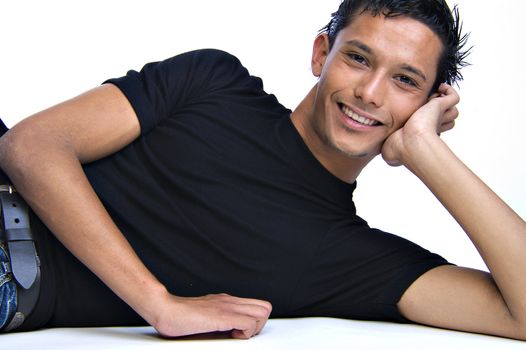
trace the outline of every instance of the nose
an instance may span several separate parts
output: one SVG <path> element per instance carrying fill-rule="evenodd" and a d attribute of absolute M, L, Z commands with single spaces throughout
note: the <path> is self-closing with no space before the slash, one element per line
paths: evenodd
<path fill-rule="evenodd" d="M 380 107 L 383 105 L 385 96 L 385 90 L 386 88 L 384 80 L 385 80 L 380 72 L 368 72 L 370 73 L 363 75 L 354 90 L 355 97 L 356 97 L 362 100 L 364 104 L 369 105 L 373 105 L 376 107 Z"/>

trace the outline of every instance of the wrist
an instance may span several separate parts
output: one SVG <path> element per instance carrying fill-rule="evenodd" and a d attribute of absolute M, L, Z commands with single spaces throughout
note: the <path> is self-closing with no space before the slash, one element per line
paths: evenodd
<path fill-rule="evenodd" d="M 403 153 L 402 160 L 403 165 L 420 178 L 421 171 L 430 166 L 441 158 L 438 153 L 442 152 L 447 147 L 441 138 L 436 134 L 432 134 L 428 135 L 424 134 L 418 134 L 406 140 L 405 145 L 405 152 Z"/>
<path fill-rule="evenodd" d="M 133 308 L 146 322 L 155 327 L 158 323 L 165 304 L 172 296 L 161 282 L 156 282 L 149 286 L 140 290 L 140 303 Z"/>
<path fill-rule="evenodd" d="M 431 133 L 424 129 L 413 128 L 409 131 L 403 128 L 390 135 L 389 137 L 385 142 L 381 150 L 382 156 L 387 163 L 392 166 L 400 166 L 402 165 L 412 171 L 414 167 L 418 166 L 420 159 L 425 158 L 428 153 L 432 150 L 436 142 L 443 142 L 436 133 Z"/>

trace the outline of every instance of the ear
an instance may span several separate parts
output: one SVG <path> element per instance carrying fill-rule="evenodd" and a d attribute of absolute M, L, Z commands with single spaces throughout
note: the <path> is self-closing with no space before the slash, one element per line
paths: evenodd
<path fill-rule="evenodd" d="M 319 77 L 321 74 L 323 66 L 324 65 L 329 52 L 329 39 L 327 33 L 323 33 L 318 35 L 315 39 L 313 46 L 311 65 L 312 72 L 314 76 Z"/>

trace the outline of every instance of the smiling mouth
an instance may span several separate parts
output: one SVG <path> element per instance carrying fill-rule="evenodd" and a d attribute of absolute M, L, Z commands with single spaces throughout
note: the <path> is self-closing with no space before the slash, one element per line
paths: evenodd
<path fill-rule="evenodd" d="M 370 126 L 376 126 L 381 124 L 381 123 L 375 120 L 364 117 L 355 113 L 348 107 L 346 105 L 340 104 L 340 108 L 343 113 L 351 119 L 356 122 L 363 125 Z"/>

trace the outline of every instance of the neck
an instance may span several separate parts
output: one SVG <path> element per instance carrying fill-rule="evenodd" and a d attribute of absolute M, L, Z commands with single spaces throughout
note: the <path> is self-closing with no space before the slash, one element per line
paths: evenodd
<path fill-rule="evenodd" d="M 373 157 L 352 157 L 341 152 L 320 137 L 319 133 L 316 131 L 315 124 L 317 116 L 314 109 L 316 97 L 317 86 L 314 86 L 293 112 L 291 118 L 293 124 L 303 139 L 308 148 L 318 161 L 332 174 L 344 182 L 351 183 L 355 182 L 362 169 L 371 161 Z"/>

